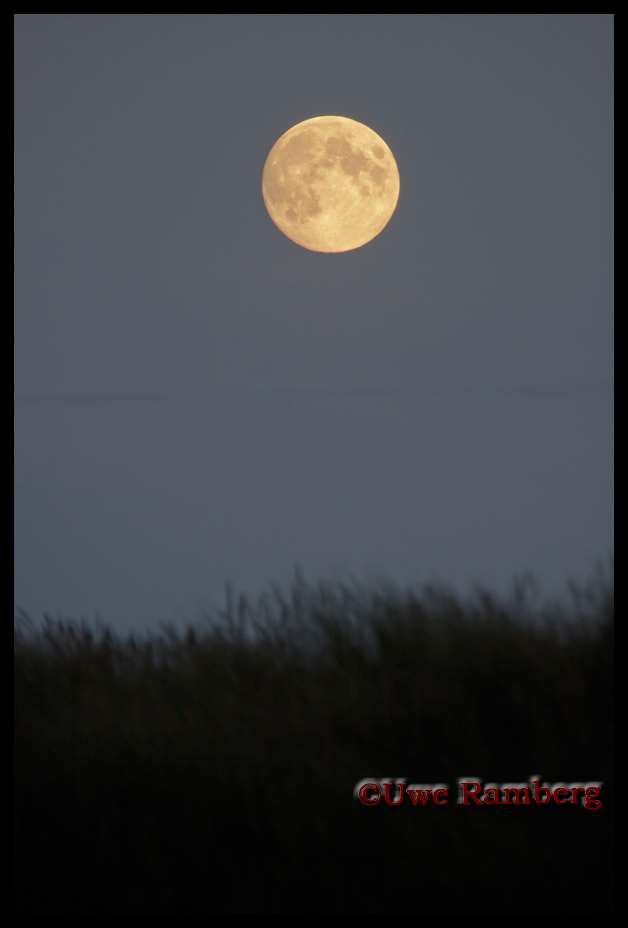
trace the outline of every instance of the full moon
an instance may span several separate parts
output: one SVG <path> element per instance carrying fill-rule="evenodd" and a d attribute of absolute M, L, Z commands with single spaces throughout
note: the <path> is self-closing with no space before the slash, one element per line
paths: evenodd
<path fill-rule="evenodd" d="M 294 242 L 310 250 L 329 253 L 342 252 L 358 248 L 375 238 L 387 224 L 396 207 L 400 186 L 398 169 L 391 151 L 381 137 L 367 126 L 346 117 L 322 116 L 306 120 L 294 126 L 281 136 L 270 151 L 264 167 L 262 185 L 265 204 L 272 219 L 281 231 Z"/>

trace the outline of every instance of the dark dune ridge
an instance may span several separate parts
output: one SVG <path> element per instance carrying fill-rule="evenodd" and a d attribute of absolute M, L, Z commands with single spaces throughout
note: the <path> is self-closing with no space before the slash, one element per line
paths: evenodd
<path fill-rule="evenodd" d="M 50 618 L 38 630 L 21 616 L 15 633 L 15 868 L 15 912 L 23 914 L 486 913 L 612 913 L 612 677 L 614 596 L 612 582 L 599 579 L 574 596 L 572 608 L 530 604 L 522 587 L 508 603 L 484 593 L 468 600 L 426 588 L 421 593 L 308 586 L 298 577 L 289 595 L 276 590 L 252 606 L 241 598 L 198 630 L 122 642 L 106 629 Z M 457 776 L 473 776 L 501 782 L 524 780 L 535 773 L 545 781 L 603 781 L 600 810 L 586 811 L 581 804 L 467 807 L 457 805 Z M 353 786 L 364 777 L 406 777 L 408 783 L 448 783 L 449 803 L 366 807 L 353 797 Z"/>

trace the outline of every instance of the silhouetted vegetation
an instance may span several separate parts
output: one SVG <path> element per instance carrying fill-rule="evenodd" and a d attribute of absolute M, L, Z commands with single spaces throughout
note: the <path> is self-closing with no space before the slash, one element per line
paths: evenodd
<path fill-rule="evenodd" d="M 420 594 L 309 587 L 297 579 L 289 596 L 276 590 L 253 607 L 241 599 L 201 630 L 121 642 L 110 631 L 50 618 L 38 631 L 20 618 L 15 637 L 16 784 L 16 912 L 23 914 L 486 913 L 611 913 L 613 591 L 603 581 L 575 597 L 572 609 L 530 606 L 522 590 L 506 604 L 484 593 L 469 601 L 427 589 Z M 603 780 L 602 809 L 587 812 L 581 805 L 462 807 L 456 804 L 459 775 L 498 781 L 524 780 L 534 773 L 549 781 Z M 407 782 L 449 783 L 448 805 L 363 806 L 353 795 L 354 783 L 367 776 L 407 777 Z"/>

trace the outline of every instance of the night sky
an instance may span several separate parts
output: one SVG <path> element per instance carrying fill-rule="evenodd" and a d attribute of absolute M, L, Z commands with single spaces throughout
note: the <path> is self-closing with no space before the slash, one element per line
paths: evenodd
<path fill-rule="evenodd" d="M 439 580 L 465 592 L 477 584 L 505 592 L 515 576 L 531 570 L 546 595 L 559 594 L 568 579 L 583 581 L 612 551 L 613 18 L 611 14 L 222 15 L 196 14 L 17 14 L 16 21 L 16 605 L 39 621 L 44 613 L 103 621 L 121 632 L 190 619 L 224 601 L 225 582 L 254 597 L 275 582 L 287 589 L 297 564 L 308 581 L 352 579 L 370 587 L 387 580 L 404 586 Z M 285 237 L 267 215 L 260 186 L 265 159 L 277 139 L 294 124 L 318 115 L 343 115 L 368 125 L 389 144 L 400 170 L 401 189 L 397 210 L 381 234 L 358 250 L 329 255 L 306 250 Z"/>

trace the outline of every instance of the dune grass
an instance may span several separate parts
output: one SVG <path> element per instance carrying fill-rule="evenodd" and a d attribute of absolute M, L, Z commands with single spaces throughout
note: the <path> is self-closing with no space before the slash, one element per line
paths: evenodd
<path fill-rule="evenodd" d="M 108 630 L 50 618 L 38 629 L 21 617 L 15 633 L 15 910 L 19 913 L 291 914 L 320 913 L 610 913 L 612 909 L 612 714 L 613 588 L 603 581 L 576 595 L 572 610 L 529 605 L 521 591 L 508 603 L 482 593 L 469 600 L 427 589 L 421 593 L 308 586 L 298 578 L 289 594 L 276 590 L 252 606 L 241 598 L 202 627 L 140 640 L 120 640 Z M 532 773 L 550 781 L 603 780 L 602 809 L 588 812 L 579 805 L 466 808 L 456 805 L 458 775 L 500 781 L 524 780 Z M 367 776 L 406 777 L 408 782 L 449 783 L 448 805 L 366 807 L 353 798 L 354 783 Z"/>

